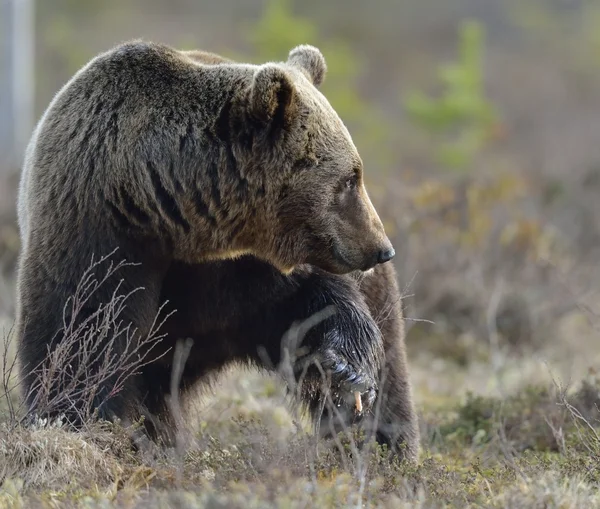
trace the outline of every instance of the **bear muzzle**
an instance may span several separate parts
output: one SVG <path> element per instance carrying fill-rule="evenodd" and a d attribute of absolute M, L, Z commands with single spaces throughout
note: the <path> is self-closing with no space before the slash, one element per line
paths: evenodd
<path fill-rule="evenodd" d="M 393 259 L 395 255 L 395 250 L 387 238 L 382 247 L 374 250 L 370 249 L 367 253 L 361 256 L 360 252 L 352 251 L 345 251 L 338 245 L 334 245 L 332 251 L 333 257 L 335 261 L 340 267 L 350 271 L 359 270 L 363 272 L 367 272 L 379 264 L 385 263 Z"/>
<path fill-rule="evenodd" d="M 386 238 L 383 244 L 383 246 L 371 252 L 371 255 L 367 257 L 367 261 L 366 261 L 361 269 L 364 273 L 374 268 L 376 266 L 388 262 L 393 259 L 395 255 L 395 251 L 390 241 Z"/>

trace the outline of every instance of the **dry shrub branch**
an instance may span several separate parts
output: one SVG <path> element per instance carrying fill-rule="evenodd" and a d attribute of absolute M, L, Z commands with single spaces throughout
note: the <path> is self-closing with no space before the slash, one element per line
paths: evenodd
<path fill-rule="evenodd" d="M 28 401 L 28 408 L 24 409 L 24 402 L 17 408 L 10 402 L 10 421 L 14 425 L 44 419 L 48 416 L 75 415 L 80 423 L 89 423 L 97 417 L 98 409 L 110 399 L 121 392 L 127 380 L 139 373 L 140 368 L 160 357 L 152 354 L 156 347 L 165 338 L 159 331 L 172 312 L 160 319 L 164 304 L 159 308 L 149 332 L 143 336 L 122 317 L 128 300 L 134 293 L 145 290 L 140 287 L 126 293 L 122 292 L 124 279 L 120 279 L 107 301 L 101 304 L 88 316 L 80 318 L 90 299 L 105 289 L 109 280 L 118 276 L 118 272 L 125 267 L 135 265 L 124 261 L 113 263 L 110 259 L 117 249 L 96 261 L 92 258 L 90 265 L 83 274 L 73 295 L 66 302 L 63 313 L 63 326 L 48 349 L 46 361 L 32 369 L 33 381 L 23 401 Z M 5 354 L 3 363 L 11 362 L 3 371 L 3 382 L 4 398 L 8 399 L 17 386 L 10 384 L 14 374 L 15 361 L 8 361 Z"/>

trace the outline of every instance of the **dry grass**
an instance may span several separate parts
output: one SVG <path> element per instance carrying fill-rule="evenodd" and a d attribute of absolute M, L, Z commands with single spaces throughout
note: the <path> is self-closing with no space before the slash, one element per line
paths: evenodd
<path fill-rule="evenodd" d="M 318 444 L 295 422 L 277 378 L 234 367 L 222 376 L 187 412 L 191 437 L 184 450 L 162 450 L 153 458 L 145 459 L 131 451 L 128 431 L 119 426 L 95 422 L 79 433 L 48 424 L 27 428 L 0 429 L 0 507 L 55 507 L 57 503 L 85 507 L 437 507 L 591 507 L 598 502 L 597 487 L 600 480 L 600 442 L 597 435 L 600 395 L 600 382 L 593 373 L 568 390 L 546 375 L 546 383 L 522 386 L 502 398 L 469 394 L 457 383 L 454 398 L 421 398 L 423 454 L 419 466 L 409 467 L 389 460 L 379 448 L 357 456 L 348 436 Z M 413 370 L 417 379 L 425 366 L 416 362 Z"/>
<path fill-rule="evenodd" d="M 108 426 L 92 426 L 79 433 L 69 432 L 61 428 L 60 424 L 40 424 L 25 428 L 9 429 L 4 425 L 0 431 L 0 478 L 4 480 L 9 479 L 18 479 L 32 489 L 80 490 L 82 486 L 108 486 L 125 473 L 128 465 L 134 465 L 134 459 L 130 451 L 130 443 L 126 435 L 120 434 Z"/>

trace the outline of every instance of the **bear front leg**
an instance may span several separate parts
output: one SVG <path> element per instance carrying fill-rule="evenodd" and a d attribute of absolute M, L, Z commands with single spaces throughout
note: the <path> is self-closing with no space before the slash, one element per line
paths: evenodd
<path fill-rule="evenodd" d="M 324 434 L 336 433 L 355 422 L 359 422 L 364 414 L 371 411 L 379 390 L 379 376 L 385 353 L 383 349 L 383 339 L 380 331 L 358 295 L 346 301 L 340 301 L 334 298 L 325 312 L 329 309 L 334 313 L 305 336 L 309 354 L 298 358 L 295 364 L 295 372 L 300 382 L 301 398 L 308 403 L 316 426 Z"/>
<path fill-rule="evenodd" d="M 384 345 L 382 335 L 355 281 L 351 277 L 338 276 L 308 268 L 295 271 L 285 282 L 286 290 L 279 288 L 277 294 L 282 297 L 261 308 L 248 320 L 243 322 L 232 336 L 240 355 L 281 373 L 297 395 L 309 405 L 316 426 L 322 429 L 344 424 L 350 419 L 360 418 L 361 412 L 356 412 L 358 395 L 363 412 L 369 412 L 377 396 L 379 376 L 384 359 Z M 326 421 L 320 422 L 322 412 Z"/>
<path fill-rule="evenodd" d="M 355 424 L 365 429 L 368 438 L 374 436 L 379 444 L 385 444 L 394 455 L 412 462 L 417 461 L 419 450 L 419 434 L 417 416 L 414 407 L 404 339 L 404 323 L 400 293 L 393 265 L 379 265 L 372 274 L 356 279 L 350 276 L 341 278 L 319 271 L 319 294 L 328 302 L 336 306 L 337 313 L 312 331 L 312 340 L 323 364 L 332 373 L 330 385 L 320 383 L 324 369 L 317 373 L 312 366 L 303 386 L 303 399 L 307 402 L 321 436 L 331 436 Z M 355 361 L 354 351 L 363 349 L 366 345 L 375 346 L 373 362 Z"/>
<path fill-rule="evenodd" d="M 303 383 L 304 390 L 310 394 L 326 377 L 330 383 L 327 387 L 329 400 L 341 408 L 355 408 L 360 394 L 360 404 L 368 411 L 375 399 L 378 387 L 378 376 L 384 357 L 384 346 L 381 332 L 372 318 L 364 298 L 354 281 L 348 277 L 332 275 L 318 270 L 310 275 L 316 279 L 307 282 L 309 290 L 307 300 L 312 313 L 321 314 L 323 320 L 305 334 L 304 349 L 309 354 L 298 358 L 296 364 L 296 372 L 305 371 Z M 319 398 L 323 399 L 324 394 L 320 394 Z"/>

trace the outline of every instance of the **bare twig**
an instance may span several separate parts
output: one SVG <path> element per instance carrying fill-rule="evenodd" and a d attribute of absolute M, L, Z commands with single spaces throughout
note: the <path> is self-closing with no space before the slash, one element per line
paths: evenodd
<path fill-rule="evenodd" d="M 129 297 L 144 288 L 138 288 L 124 294 L 120 291 L 124 280 L 119 281 L 107 302 L 101 304 L 88 316 L 80 320 L 80 315 L 86 304 L 121 268 L 137 264 L 122 262 L 114 265 L 111 261 L 105 273 L 99 280 L 95 276 L 95 272 L 115 251 L 93 262 L 82 276 L 73 296 L 65 303 L 63 315 L 63 328 L 56 335 L 43 362 L 31 370 L 34 380 L 28 390 L 27 397 L 29 408 L 23 419 L 48 415 L 75 415 L 83 423 L 91 421 L 106 402 L 120 393 L 128 379 L 138 374 L 141 368 L 161 357 L 165 352 L 157 357 L 150 356 L 154 349 L 165 337 L 157 332 L 172 313 L 167 314 L 159 323 L 158 318 L 164 306 L 160 307 L 150 328 L 144 336 L 122 319 Z"/>
<path fill-rule="evenodd" d="M 177 472 L 177 485 L 180 486 L 183 476 L 183 467 L 185 452 L 191 439 L 191 435 L 185 427 L 185 424 L 179 398 L 181 380 L 183 375 L 184 368 L 193 345 L 193 340 L 187 337 L 184 341 L 178 341 L 175 348 L 171 380 L 170 391 L 167 401 L 175 426 L 175 447 L 179 465 Z"/>

